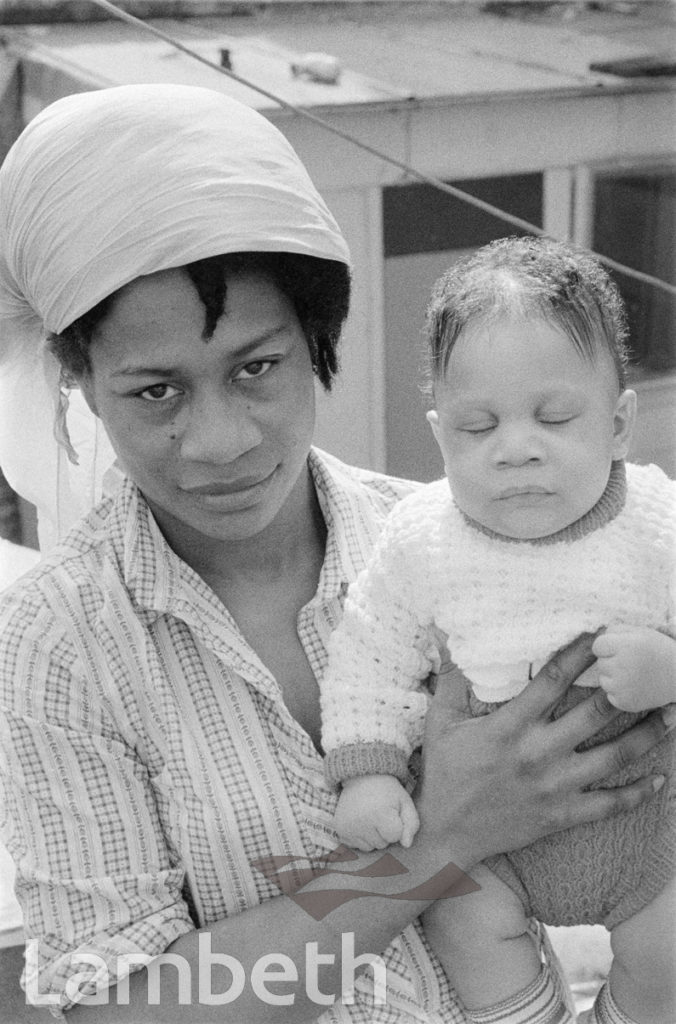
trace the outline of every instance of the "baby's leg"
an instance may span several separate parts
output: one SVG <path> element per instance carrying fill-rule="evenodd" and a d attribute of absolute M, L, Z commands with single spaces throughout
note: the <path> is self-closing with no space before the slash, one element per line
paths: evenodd
<path fill-rule="evenodd" d="M 672 880 L 652 902 L 631 918 L 616 926 L 611 933 L 613 960 L 608 982 L 609 991 L 618 1008 L 635 1024 L 674 1024 L 676 1020 L 676 880 Z"/>
<path fill-rule="evenodd" d="M 448 977 L 468 1010 L 489 1008 L 526 989 L 539 975 L 541 964 L 521 901 L 513 891 L 483 865 L 471 870 L 471 876 L 481 887 L 480 891 L 436 902 L 424 915 L 423 922 L 427 938 L 439 958 Z"/>

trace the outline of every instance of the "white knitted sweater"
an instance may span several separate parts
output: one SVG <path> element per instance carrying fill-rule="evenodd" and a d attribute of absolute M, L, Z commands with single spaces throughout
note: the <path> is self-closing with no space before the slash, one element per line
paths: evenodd
<path fill-rule="evenodd" d="M 468 522 L 453 502 L 446 479 L 434 482 L 401 501 L 390 515 L 371 562 L 349 589 L 342 621 L 331 638 L 329 664 L 322 686 L 323 742 L 327 757 L 327 776 L 333 781 L 371 772 L 394 774 L 405 780 L 410 752 L 420 743 L 427 698 L 419 686 L 437 666 L 444 638 L 453 661 L 464 671 L 481 701 L 503 701 L 517 694 L 553 652 L 583 632 L 614 623 L 647 626 L 675 635 L 674 578 L 676 567 L 676 485 L 658 467 L 628 465 L 625 506 L 611 520 L 571 541 L 569 531 L 551 543 L 516 541 L 487 534 Z"/>

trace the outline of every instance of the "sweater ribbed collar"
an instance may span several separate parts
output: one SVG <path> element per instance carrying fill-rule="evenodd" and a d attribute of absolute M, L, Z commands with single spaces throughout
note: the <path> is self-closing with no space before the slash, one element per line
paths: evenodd
<path fill-rule="evenodd" d="M 512 538 L 493 531 L 479 523 L 460 510 L 463 517 L 470 526 L 489 537 L 499 540 L 516 543 L 525 543 L 542 546 L 563 542 L 572 542 L 578 540 L 611 522 L 620 512 L 625 504 L 627 488 L 625 464 L 623 460 L 612 461 L 608 482 L 604 491 L 596 504 L 579 519 L 560 530 L 539 538 Z"/>

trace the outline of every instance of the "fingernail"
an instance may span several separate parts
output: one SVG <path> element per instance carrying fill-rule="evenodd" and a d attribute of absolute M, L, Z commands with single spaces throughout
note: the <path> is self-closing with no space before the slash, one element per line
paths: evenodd
<path fill-rule="evenodd" d="M 653 779 L 652 784 L 653 791 L 655 792 L 659 791 L 662 787 L 665 781 L 665 776 L 658 776 Z"/>
<path fill-rule="evenodd" d="M 666 732 L 669 732 L 676 727 L 676 705 L 671 704 L 662 708 L 660 712 L 665 726 Z"/>

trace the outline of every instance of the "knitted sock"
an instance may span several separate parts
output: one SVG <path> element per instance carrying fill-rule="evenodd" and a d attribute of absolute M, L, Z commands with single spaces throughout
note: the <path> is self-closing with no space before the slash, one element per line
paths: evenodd
<path fill-rule="evenodd" d="M 465 1010 L 466 1020 L 472 1024 L 573 1024 L 575 1015 L 568 1009 L 560 987 L 557 983 L 556 978 L 545 964 L 543 965 L 537 978 L 518 994 L 488 1008 L 473 1010 Z"/>
<path fill-rule="evenodd" d="M 592 1008 L 583 1015 L 580 1019 L 581 1024 L 636 1024 L 616 1004 L 610 992 L 608 984 L 604 984 L 597 996 Z"/>

